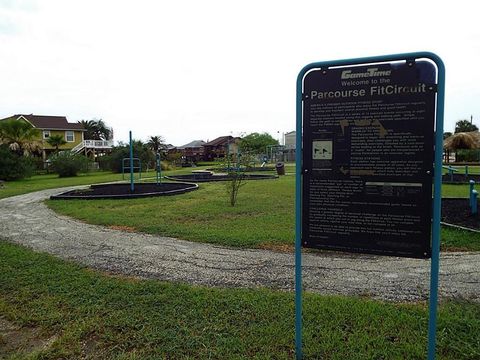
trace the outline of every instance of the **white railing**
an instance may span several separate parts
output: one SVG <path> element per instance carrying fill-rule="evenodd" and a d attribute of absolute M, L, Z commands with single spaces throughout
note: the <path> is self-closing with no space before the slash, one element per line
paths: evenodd
<path fill-rule="evenodd" d="M 85 148 L 90 149 L 108 149 L 112 148 L 113 144 L 113 140 L 83 140 L 71 150 L 72 152 L 77 153 L 81 151 L 81 150 Z"/>
<path fill-rule="evenodd" d="M 71 152 L 76 153 L 80 151 L 84 148 L 84 142 L 82 141 L 73 148 L 72 147 Z"/>
<path fill-rule="evenodd" d="M 84 140 L 84 147 L 89 148 L 111 148 L 113 145 L 113 140 Z"/>

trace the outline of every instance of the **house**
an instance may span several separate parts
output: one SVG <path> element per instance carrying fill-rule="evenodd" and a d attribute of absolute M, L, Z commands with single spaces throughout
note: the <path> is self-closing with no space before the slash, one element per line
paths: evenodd
<path fill-rule="evenodd" d="M 201 160 L 202 160 L 204 153 L 204 146 L 205 142 L 202 140 L 195 140 L 191 142 L 182 146 L 176 147 L 176 151 L 181 153 L 184 160 L 189 163 L 189 162 L 193 162 L 195 163 Z"/>
<path fill-rule="evenodd" d="M 78 153 L 82 152 L 86 155 L 93 154 L 94 159 L 96 153 L 111 149 L 113 145 L 113 141 L 92 140 L 84 138 L 85 129 L 81 123 L 68 123 L 66 116 L 53 116 L 17 114 L 7 118 L 0 119 L 0 121 L 7 120 L 12 120 L 25 121 L 41 131 L 40 139 L 37 139 L 41 147 L 40 151 L 44 160 L 56 149 L 46 141 L 50 136 L 57 135 L 61 135 L 67 143 L 60 146 L 58 150 L 69 150 Z"/>
<path fill-rule="evenodd" d="M 211 161 L 217 158 L 223 158 L 227 154 L 236 154 L 238 151 L 238 146 L 241 140 L 239 137 L 227 136 L 222 136 L 204 144 L 204 152 L 203 156 L 205 161 Z"/>

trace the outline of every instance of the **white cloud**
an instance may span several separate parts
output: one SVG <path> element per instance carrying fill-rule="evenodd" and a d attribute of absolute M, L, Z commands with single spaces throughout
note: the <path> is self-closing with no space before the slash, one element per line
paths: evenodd
<path fill-rule="evenodd" d="M 308 62 L 424 50 L 435 51 L 445 60 L 447 71 L 446 130 L 452 130 L 455 121 L 473 115 L 477 122 L 480 118 L 478 103 L 480 78 L 474 67 L 480 53 L 480 31 L 476 25 L 475 12 L 465 4 L 409 1 L 388 4 L 379 1 L 328 3 L 313 1 L 284 2 L 280 1 L 191 1 L 174 2 L 146 1 L 45 1 L 16 3 L 0 1 L 0 19 L 6 19 L 0 27 L 0 54 L 2 70 L 0 94 L 0 116 L 23 113 L 67 115 L 70 121 L 98 117 L 114 127 L 117 140 L 126 140 L 131 129 L 137 139 L 159 134 L 173 144 L 183 144 L 195 139 L 211 139 L 217 136 L 231 133 L 267 131 L 273 135 L 292 130 L 295 125 L 295 78 L 300 68 Z"/>

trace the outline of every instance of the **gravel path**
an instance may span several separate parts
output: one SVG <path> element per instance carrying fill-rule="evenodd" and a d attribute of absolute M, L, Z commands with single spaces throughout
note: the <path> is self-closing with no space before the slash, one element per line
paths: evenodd
<path fill-rule="evenodd" d="M 267 287 L 275 289 L 292 290 L 294 286 L 294 255 L 264 250 L 244 250 L 191 242 L 165 237 L 126 232 L 86 224 L 54 213 L 43 204 L 42 200 L 67 189 L 55 189 L 42 191 L 8 198 L 0 200 L 0 238 L 104 271 L 129 275 L 208 286 L 233 287 Z M 430 261 L 414 259 L 335 253 L 305 253 L 303 257 L 303 285 L 306 290 L 323 294 L 364 295 L 390 301 L 412 301 L 428 299 Z M 465 298 L 480 301 L 480 253 L 449 253 L 441 255 L 439 298 Z"/>

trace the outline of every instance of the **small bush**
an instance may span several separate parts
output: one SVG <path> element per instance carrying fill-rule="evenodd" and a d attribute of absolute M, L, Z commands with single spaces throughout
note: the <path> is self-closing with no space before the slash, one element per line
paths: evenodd
<path fill-rule="evenodd" d="M 69 152 L 65 151 L 54 155 L 49 158 L 51 162 L 51 166 L 53 171 L 59 174 L 59 177 L 71 177 L 76 176 L 80 172 L 87 172 L 88 168 L 89 160 L 85 156 L 73 154 Z"/>
<path fill-rule="evenodd" d="M 8 181 L 22 179 L 26 177 L 30 177 L 33 173 L 35 168 L 33 158 L 25 156 L 21 156 L 11 151 L 10 150 L 7 145 L 0 145 L 0 180 Z"/>
<path fill-rule="evenodd" d="M 476 149 L 469 150 L 467 149 L 461 149 L 456 151 L 456 161 L 459 162 L 479 162 L 480 160 L 480 151 Z"/>

